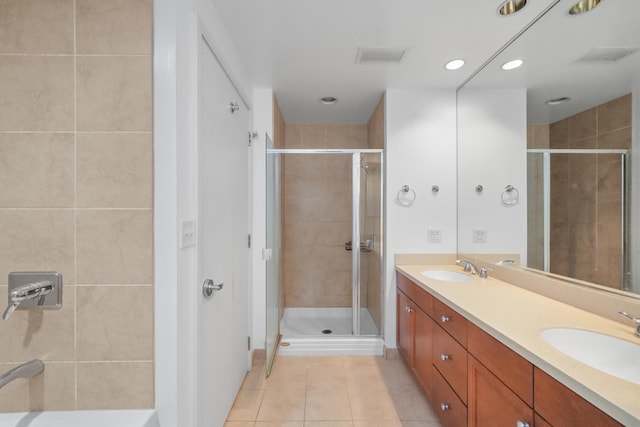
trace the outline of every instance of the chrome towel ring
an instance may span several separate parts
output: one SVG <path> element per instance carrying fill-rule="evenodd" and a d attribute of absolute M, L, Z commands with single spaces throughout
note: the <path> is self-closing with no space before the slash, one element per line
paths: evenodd
<path fill-rule="evenodd" d="M 504 206 L 513 206 L 517 204 L 519 200 L 519 191 L 515 187 L 511 185 L 507 185 L 503 191 L 501 195 L 501 201 Z"/>
<path fill-rule="evenodd" d="M 416 198 L 416 192 L 407 185 L 403 185 L 401 189 L 397 193 L 396 201 L 400 206 L 407 207 L 411 206 L 414 202 Z"/>

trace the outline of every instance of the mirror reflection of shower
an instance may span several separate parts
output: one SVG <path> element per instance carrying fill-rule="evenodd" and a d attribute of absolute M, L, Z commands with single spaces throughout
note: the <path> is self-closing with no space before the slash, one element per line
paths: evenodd
<path fill-rule="evenodd" d="M 629 155 L 627 149 L 528 149 L 528 266 L 537 269 L 622 290 L 630 290 L 630 270 L 628 261 L 629 229 L 628 219 L 629 201 Z"/>

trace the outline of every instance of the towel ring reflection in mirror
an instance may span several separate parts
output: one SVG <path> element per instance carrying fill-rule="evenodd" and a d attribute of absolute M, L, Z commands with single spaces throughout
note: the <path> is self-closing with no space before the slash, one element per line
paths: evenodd
<path fill-rule="evenodd" d="M 403 185 L 401 189 L 397 193 L 396 201 L 400 206 L 407 207 L 411 206 L 414 202 L 416 198 L 416 192 L 407 185 Z"/>
<path fill-rule="evenodd" d="M 501 199 L 503 206 L 513 206 L 518 204 L 519 198 L 519 191 L 515 187 L 511 185 L 507 185 L 503 191 L 501 195 Z"/>

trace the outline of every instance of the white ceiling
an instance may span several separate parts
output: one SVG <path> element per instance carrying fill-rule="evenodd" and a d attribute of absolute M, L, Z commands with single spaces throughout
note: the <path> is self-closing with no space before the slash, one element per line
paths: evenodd
<path fill-rule="evenodd" d="M 273 88 L 287 124 L 317 123 L 348 124 L 366 123 L 385 89 L 456 88 L 495 52 L 545 9 L 553 0 L 530 0 L 524 9 L 511 17 L 502 17 L 496 12 L 502 0 L 443 0 L 439 2 L 425 0 L 212 0 L 224 23 L 254 87 Z M 402 64 L 355 64 L 358 47 L 411 48 Z M 463 58 L 468 63 L 460 70 L 451 72 L 444 69 L 444 64 L 453 58 Z M 332 95 L 340 100 L 336 105 L 328 107 L 319 103 L 319 98 Z"/>
<path fill-rule="evenodd" d="M 385 89 L 456 88 L 521 30 L 553 3 L 558 4 L 476 76 L 465 87 L 528 88 L 528 110 L 530 122 L 549 123 L 629 92 L 632 79 L 640 77 L 640 52 L 613 64 L 577 64 L 576 60 L 595 47 L 640 47 L 640 0 L 605 0 L 591 12 L 577 17 L 568 15 L 567 10 L 577 0 L 529 0 L 525 9 L 510 17 L 502 17 L 496 11 L 503 0 L 346 0 L 211 0 L 222 19 L 254 87 L 273 88 L 287 124 L 311 123 L 358 124 L 366 123 Z M 410 48 L 402 64 L 355 64 L 358 47 Z M 499 70 L 501 64 L 514 57 L 525 59 L 525 67 L 508 73 Z M 445 71 L 444 64 L 453 58 L 463 58 L 468 63 L 458 71 Z M 571 102 L 549 108 L 543 101 L 560 96 L 572 97 Z M 340 100 L 333 106 L 320 105 L 319 98 L 332 95 Z"/>
<path fill-rule="evenodd" d="M 581 16 L 571 16 L 566 13 L 575 0 L 561 0 L 558 4 L 476 76 L 464 88 L 527 88 L 528 116 L 529 123 L 551 123 L 623 95 L 630 92 L 634 80 L 640 81 L 640 51 L 615 62 L 576 62 L 594 48 L 640 48 L 640 0 L 602 0 L 600 6 Z M 519 69 L 507 72 L 500 70 L 502 64 L 513 57 L 525 60 L 524 66 Z M 559 97 L 570 97 L 571 101 L 555 106 L 547 106 L 544 101 Z"/>

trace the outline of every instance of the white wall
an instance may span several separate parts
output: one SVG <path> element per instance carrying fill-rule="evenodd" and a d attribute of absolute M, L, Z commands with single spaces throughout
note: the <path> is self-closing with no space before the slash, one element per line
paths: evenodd
<path fill-rule="evenodd" d="M 269 89 L 256 89 L 253 93 L 253 111 L 254 129 L 258 132 L 259 136 L 253 140 L 251 165 L 252 171 L 252 242 L 252 270 L 251 293 L 252 308 L 251 333 L 253 349 L 265 349 L 266 321 L 266 268 L 265 261 L 262 257 L 262 249 L 266 247 L 266 205 L 265 168 L 266 164 L 265 151 L 265 133 L 273 140 L 273 91 Z"/>
<path fill-rule="evenodd" d="M 386 92 L 385 116 L 386 150 L 386 240 L 385 263 L 386 271 L 384 344 L 389 348 L 396 348 L 396 307 L 394 255 L 398 253 L 455 253 L 457 244 L 456 211 L 456 90 L 397 90 L 391 89 Z M 403 185 L 408 185 L 416 191 L 416 200 L 411 207 L 401 207 L 395 203 L 397 193 Z M 442 243 L 428 243 L 428 228 L 441 228 Z M 439 185 L 440 191 L 436 194 L 432 193 L 432 185 Z"/>
<path fill-rule="evenodd" d="M 520 253 L 522 262 L 526 262 L 527 238 L 527 187 L 526 138 L 526 89 L 500 90 L 462 89 L 458 95 L 458 167 L 459 173 L 458 196 L 458 253 Z M 519 204 L 505 208 L 501 202 L 501 195 L 506 185 L 513 185 L 519 192 Z M 472 229 L 487 229 L 487 243 L 473 243 Z M 476 193 L 475 188 L 478 184 L 483 186 L 483 193 Z"/>
<path fill-rule="evenodd" d="M 196 219 L 197 207 L 196 181 L 197 125 L 197 50 L 199 22 L 211 37 L 216 51 L 240 92 L 248 93 L 245 75 L 219 17 L 207 0 L 154 0 L 154 201 L 155 301 L 155 358 L 156 406 L 161 426 L 195 426 L 197 350 L 196 333 L 196 302 L 201 293 L 197 277 L 195 248 L 178 249 L 179 222 L 183 219 Z"/>

